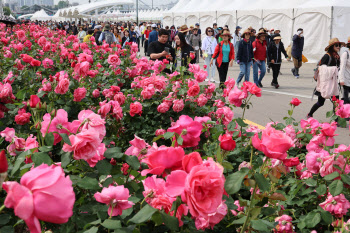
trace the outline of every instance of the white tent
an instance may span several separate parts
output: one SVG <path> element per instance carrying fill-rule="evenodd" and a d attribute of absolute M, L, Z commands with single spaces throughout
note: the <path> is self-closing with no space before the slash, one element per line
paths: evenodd
<path fill-rule="evenodd" d="M 42 8 L 40 11 L 35 12 L 31 18 L 29 18 L 33 21 L 34 20 L 39 20 L 44 21 L 51 20 L 52 17 L 47 14 Z"/>
<path fill-rule="evenodd" d="M 19 19 L 29 19 L 34 15 L 32 14 L 24 14 L 26 15 L 22 15 L 17 18 Z"/>
<path fill-rule="evenodd" d="M 346 22 L 350 22 L 350 0 L 279 0 L 278 3 L 274 0 L 250 0 L 249 2 L 238 0 L 233 0 L 229 2 L 226 0 L 216 0 L 214 5 L 212 0 L 181 0 L 170 10 L 163 13 L 163 22 L 164 26 L 169 26 L 173 25 L 178 26 L 185 24 L 189 26 L 199 22 L 204 34 L 205 28 L 217 22 L 219 26 L 228 25 L 232 33 L 237 25 L 245 29 L 251 26 L 257 30 L 261 27 L 268 28 L 280 29 L 283 40 L 286 48 L 291 43 L 291 39 L 298 28 L 303 28 L 305 38 L 304 55 L 311 61 L 315 61 L 319 60 L 328 44 L 329 39 L 333 37 L 338 37 L 341 41 L 345 41 L 350 34 L 350 28 L 346 26 Z"/>

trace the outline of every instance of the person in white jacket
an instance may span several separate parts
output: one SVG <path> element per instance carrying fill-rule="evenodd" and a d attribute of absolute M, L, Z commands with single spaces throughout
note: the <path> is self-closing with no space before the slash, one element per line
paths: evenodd
<path fill-rule="evenodd" d="M 202 49 L 203 59 L 205 60 L 206 70 L 208 73 L 208 77 L 206 81 L 207 81 L 210 79 L 211 82 L 215 82 L 215 78 L 214 80 L 215 74 L 215 70 L 216 68 L 215 63 L 211 66 L 210 67 L 210 63 L 213 53 L 214 55 L 215 48 L 217 44 L 217 41 L 214 36 L 214 29 L 210 27 L 207 27 L 205 33 L 207 36 L 203 39 L 202 44 L 201 51 Z M 216 81 L 217 83 L 219 82 L 217 81 Z"/>
<path fill-rule="evenodd" d="M 349 52 L 350 44 L 350 37 L 348 37 L 348 42 L 346 46 L 345 48 L 344 46 L 344 51 L 345 52 L 341 53 L 340 60 L 340 69 L 338 77 L 340 85 L 343 87 L 343 96 L 344 104 L 350 104 L 350 100 L 349 96 L 350 90 L 350 50 Z"/>

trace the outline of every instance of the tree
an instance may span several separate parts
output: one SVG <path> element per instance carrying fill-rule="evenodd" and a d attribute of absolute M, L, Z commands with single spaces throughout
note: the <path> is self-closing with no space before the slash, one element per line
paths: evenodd
<path fill-rule="evenodd" d="M 58 8 L 60 9 L 68 7 L 68 5 L 66 1 L 62 1 L 62 0 L 58 2 Z"/>
<path fill-rule="evenodd" d="M 5 15 L 9 16 L 11 13 L 11 11 L 9 7 L 3 7 L 3 9 L 4 15 Z"/>

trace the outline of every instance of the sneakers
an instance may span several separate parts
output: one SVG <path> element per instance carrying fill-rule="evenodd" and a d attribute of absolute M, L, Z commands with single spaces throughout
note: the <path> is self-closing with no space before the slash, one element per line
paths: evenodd
<path fill-rule="evenodd" d="M 216 82 L 214 78 L 212 78 L 211 77 L 210 82 L 215 83 Z"/>
<path fill-rule="evenodd" d="M 271 83 L 271 86 L 274 86 L 276 90 L 277 89 L 279 88 L 279 84 Z"/>
<path fill-rule="evenodd" d="M 299 79 L 299 75 L 296 75 L 295 78 L 298 79 Z"/>
<path fill-rule="evenodd" d="M 294 77 L 295 75 L 296 77 L 295 72 L 295 68 L 292 68 L 291 71 Z"/>
<path fill-rule="evenodd" d="M 270 72 L 270 68 L 268 66 L 267 71 L 269 74 Z"/>
<path fill-rule="evenodd" d="M 263 88 L 263 86 L 261 82 L 259 82 L 258 85 L 258 87 Z"/>
<path fill-rule="evenodd" d="M 207 77 L 205 80 L 206 82 L 210 80 L 208 79 Z"/>
<path fill-rule="evenodd" d="M 312 118 L 312 116 L 311 116 L 308 114 L 307 113 L 306 119 Z"/>

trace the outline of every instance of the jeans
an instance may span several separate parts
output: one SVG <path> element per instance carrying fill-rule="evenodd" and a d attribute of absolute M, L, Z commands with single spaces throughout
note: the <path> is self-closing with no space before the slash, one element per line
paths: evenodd
<path fill-rule="evenodd" d="M 210 68 L 210 63 L 212 56 L 212 54 L 208 54 L 208 57 L 205 58 L 205 65 L 207 66 L 206 70 L 208 74 L 208 78 L 214 79 L 215 75 L 215 71 L 216 67 L 215 63 L 215 59 L 213 60 L 213 64 Z"/>
<path fill-rule="evenodd" d="M 245 81 L 249 81 L 250 73 L 250 68 L 252 64 L 251 60 L 250 62 L 240 62 L 240 72 L 236 83 L 240 83 L 243 77 L 244 75 L 245 77 Z"/>
<path fill-rule="evenodd" d="M 272 83 L 274 84 L 278 84 L 278 79 L 277 81 L 279 73 L 280 72 L 281 64 L 278 64 L 270 63 L 271 69 L 272 67 L 273 74 L 273 78 Z"/>
<path fill-rule="evenodd" d="M 237 54 L 239 46 L 239 41 L 237 41 L 234 46 L 235 56 L 235 62 L 237 62 Z"/>
<path fill-rule="evenodd" d="M 344 84 L 343 89 L 343 96 L 344 104 L 350 104 L 350 100 L 349 96 L 350 90 L 350 86 L 345 86 Z"/>
<path fill-rule="evenodd" d="M 223 88 L 224 88 L 224 84 L 226 80 L 227 74 L 228 72 L 229 62 L 222 62 L 221 66 L 219 67 L 217 67 L 219 73 L 220 83 L 220 87 Z"/>
<path fill-rule="evenodd" d="M 266 65 L 265 61 L 256 61 L 253 65 L 253 73 L 254 83 L 258 85 L 263 79 L 265 75 L 266 71 Z M 260 72 L 260 76 L 259 78 L 258 71 L 260 68 L 261 74 Z"/>

